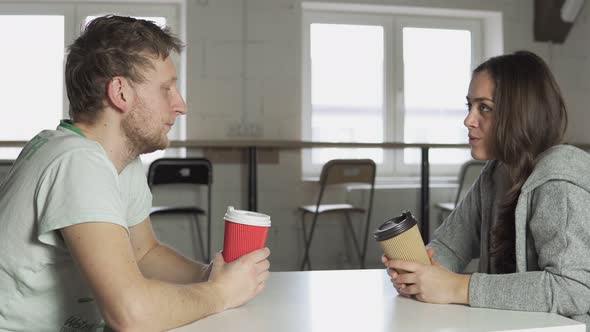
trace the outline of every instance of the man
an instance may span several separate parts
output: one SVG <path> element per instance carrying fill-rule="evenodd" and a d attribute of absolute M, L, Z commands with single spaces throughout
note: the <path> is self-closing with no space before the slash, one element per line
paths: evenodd
<path fill-rule="evenodd" d="M 152 199 L 138 155 L 168 147 L 167 134 L 178 116 L 186 113 L 186 106 L 176 86 L 176 72 L 169 53 L 181 51 L 180 40 L 151 22 L 125 17 L 107 16 L 94 19 L 71 46 L 66 65 L 66 84 L 72 121 L 62 121 L 58 128 L 41 132 L 26 145 L 0 189 L 0 330 L 55 331 L 94 331 L 103 319 L 110 328 L 119 331 L 158 331 L 180 326 L 214 313 L 244 304 L 262 291 L 269 274 L 268 248 L 260 249 L 226 265 L 219 252 L 210 267 L 191 261 L 158 242 L 153 233 L 149 217 Z"/>

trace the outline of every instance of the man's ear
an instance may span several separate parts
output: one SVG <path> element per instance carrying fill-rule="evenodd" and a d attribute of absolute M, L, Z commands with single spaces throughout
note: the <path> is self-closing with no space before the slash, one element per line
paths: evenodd
<path fill-rule="evenodd" d="M 108 102 L 115 108 L 125 113 L 130 109 L 130 105 L 134 91 L 126 78 L 120 76 L 116 76 L 109 81 L 107 85 L 107 92 Z"/>

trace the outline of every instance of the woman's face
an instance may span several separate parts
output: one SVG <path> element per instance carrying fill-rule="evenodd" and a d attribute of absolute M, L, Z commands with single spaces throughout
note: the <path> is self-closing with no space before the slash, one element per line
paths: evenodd
<path fill-rule="evenodd" d="M 470 83 L 467 99 L 468 114 L 464 121 L 464 125 L 468 128 L 469 143 L 471 147 L 471 154 L 474 159 L 481 160 L 488 160 L 492 159 L 491 153 L 488 148 L 491 133 L 491 129 L 494 117 L 494 109 L 495 105 L 493 100 L 494 92 L 494 82 L 486 70 L 474 75 Z"/>

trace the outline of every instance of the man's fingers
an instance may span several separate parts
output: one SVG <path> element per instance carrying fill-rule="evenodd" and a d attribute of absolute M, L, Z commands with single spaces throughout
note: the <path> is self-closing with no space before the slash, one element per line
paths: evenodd
<path fill-rule="evenodd" d="M 255 291 L 255 293 L 256 295 L 260 293 L 265 287 L 265 282 L 260 282 L 262 283 L 259 283 Z"/>
<path fill-rule="evenodd" d="M 225 264 L 225 261 L 223 257 L 221 252 L 217 252 L 214 257 L 213 262 L 214 265 L 218 267 L 223 266 L 221 265 Z"/>
<path fill-rule="evenodd" d="M 269 277 L 270 276 L 270 272 L 268 271 L 264 271 L 257 276 L 256 280 L 258 283 L 262 283 L 266 281 Z"/>
<path fill-rule="evenodd" d="M 270 268 L 270 264 L 269 260 L 266 260 L 256 263 L 256 268 L 259 273 L 267 270 Z"/>
<path fill-rule="evenodd" d="M 254 251 L 247 254 L 239 258 L 245 260 L 249 262 L 256 263 L 260 262 L 268 258 L 270 254 L 270 249 L 266 247 Z"/>

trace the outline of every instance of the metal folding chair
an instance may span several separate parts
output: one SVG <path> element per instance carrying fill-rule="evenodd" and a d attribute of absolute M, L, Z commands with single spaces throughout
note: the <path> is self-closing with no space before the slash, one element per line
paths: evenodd
<path fill-rule="evenodd" d="M 459 185 L 457 193 L 454 202 L 446 202 L 438 203 L 434 206 L 440 210 L 440 215 L 442 220 L 444 214 L 452 212 L 456 206 L 463 198 L 477 178 L 481 172 L 486 163 L 485 161 L 473 160 L 469 160 L 462 165 L 459 172 Z"/>
<path fill-rule="evenodd" d="M 7 176 L 14 162 L 14 160 L 0 160 L 0 183 L 2 183 L 4 178 Z"/>
<path fill-rule="evenodd" d="M 198 235 L 198 240 L 203 260 L 207 263 L 210 259 L 211 239 L 211 199 L 212 167 L 211 162 L 205 158 L 162 158 L 156 160 L 150 164 L 148 175 L 148 183 L 151 188 L 158 185 L 188 184 L 207 187 L 207 211 L 204 210 L 196 204 L 193 206 L 159 206 L 153 207 L 150 216 L 168 214 L 186 214 L 192 216 L 195 222 Z M 207 215 L 207 244 L 206 253 L 203 246 L 203 242 L 199 216 Z"/>
<path fill-rule="evenodd" d="M 364 264 L 367 246 L 367 240 L 373 200 L 376 169 L 376 163 L 369 159 L 336 159 L 328 162 L 323 166 L 320 177 L 320 190 L 316 205 L 299 206 L 299 210 L 303 212 L 301 222 L 302 223 L 305 246 L 305 250 L 304 257 L 301 263 L 300 269 L 303 270 L 307 266 L 311 271 L 311 264 L 309 256 L 309 252 L 317 222 L 320 215 L 331 213 L 343 213 L 346 218 L 346 224 L 347 228 L 351 234 L 355 250 L 359 258 L 361 268 L 364 268 Z M 322 200 L 327 187 L 348 184 L 370 184 L 370 193 L 368 207 L 364 208 L 345 203 L 339 204 L 322 204 Z M 366 217 L 363 238 L 363 243 L 361 248 L 353 227 L 350 215 L 352 213 L 364 213 Z M 311 214 L 313 217 L 311 228 L 308 235 L 305 219 L 307 214 Z"/>

